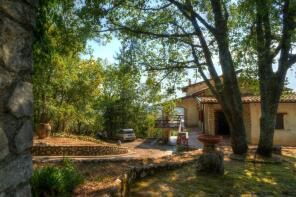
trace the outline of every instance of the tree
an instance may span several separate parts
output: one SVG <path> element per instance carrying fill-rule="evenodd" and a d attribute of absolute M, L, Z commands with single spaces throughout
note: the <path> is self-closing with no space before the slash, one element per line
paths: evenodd
<path fill-rule="evenodd" d="M 256 47 L 258 58 L 258 62 L 260 82 L 261 106 L 260 131 L 260 137 L 257 152 L 262 155 L 271 157 L 273 145 L 273 140 L 278 104 L 283 90 L 287 71 L 296 61 L 296 53 L 292 55 L 292 42 L 296 43 L 295 36 L 296 23 L 295 19 L 296 15 L 296 1 L 284 0 L 286 1 L 276 1 L 272 2 L 268 1 L 256 1 Z M 277 34 L 279 30 L 275 28 L 271 29 L 272 22 L 271 21 L 274 15 L 282 15 L 281 28 L 281 33 Z M 272 67 L 276 57 L 279 53 L 278 64 L 278 68 L 276 72 L 274 72 Z M 272 36 L 278 36 L 274 40 Z M 275 43 L 277 43 L 277 47 L 274 49 Z M 280 14 L 276 13 L 280 12 Z"/>
<path fill-rule="evenodd" d="M 241 32 L 248 32 L 241 36 L 244 37 L 242 46 L 248 49 L 244 49 L 248 54 L 246 56 L 257 61 L 251 63 L 252 66 L 256 65 L 255 69 L 259 76 L 259 83 L 261 99 L 260 137 L 257 151 L 260 155 L 267 156 L 271 156 L 272 153 L 273 141 L 278 105 L 282 94 L 290 93 L 285 87 L 287 70 L 296 62 L 295 44 L 296 42 L 296 23 L 295 19 L 296 15 L 296 2 L 288 0 L 276 0 L 272 1 L 266 0 L 254 1 L 240 1 L 239 7 L 240 15 L 238 18 L 242 18 L 239 22 Z M 248 64 L 249 60 L 244 62 Z M 241 26 L 245 23 L 245 27 Z"/>
<path fill-rule="evenodd" d="M 132 36 L 140 38 L 146 44 L 155 43 L 151 51 L 158 53 L 158 58 L 163 54 L 168 54 L 163 56 L 160 64 L 152 66 L 149 62 L 145 64 L 148 70 L 152 70 L 158 72 L 165 70 L 171 71 L 175 70 L 179 71 L 185 69 L 197 69 L 199 73 L 221 105 L 230 127 L 233 152 L 238 154 L 242 154 L 246 153 L 248 149 L 243 118 L 241 96 L 237 81 L 234 62 L 231 55 L 229 35 L 231 28 L 229 25 L 229 10 L 231 7 L 231 3 L 220 0 L 202 1 L 193 1 L 187 0 L 182 2 L 174 0 L 161 1 L 153 0 L 143 0 L 141 1 L 125 1 L 104 3 L 103 7 L 108 13 L 106 16 L 106 29 L 99 32 L 118 31 L 122 32 L 119 36 Z M 214 59 L 218 59 L 223 75 L 223 80 L 218 76 Z M 206 75 L 208 71 L 215 84 L 211 84 Z M 98 7 L 95 3 L 93 7 Z M 144 53 L 148 51 L 140 51 Z"/>
<path fill-rule="evenodd" d="M 119 131 L 124 128 L 133 128 L 137 135 L 138 136 L 147 136 L 147 130 L 154 126 L 154 121 L 152 125 L 150 120 L 154 113 L 153 104 L 160 99 L 159 92 L 160 88 L 154 85 L 152 77 L 145 79 L 146 83 L 141 79 L 141 72 L 139 68 L 134 65 L 134 51 L 137 50 L 137 43 L 133 40 L 124 40 L 122 49 L 118 55 L 116 64 L 105 67 L 104 75 L 103 94 L 102 99 L 100 102 L 100 110 L 102 111 L 104 122 L 104 128 L 108 133 L 111 138 Z"/>
<path fill-rule="evenodd" d="M 102 83 L 102 68 L 101 63 L 93 60 L 82 60 L 80 55 L 87 53 L 86 46 L 87 40 L 96 36 L 92 28 L 99 28 L 100 24 L 95 23 L 87 17 L 83 10 L 77 7 L 77 1 L 72 0 L 62 1 L 51 0 L 47 1 L 42 1 L 38 10 L 37 27 L 35 31 L 36 39 L 34 45 L 34 74 L 33 79 L 34 89 L 35 107 L 34 111 L 35 117 L 35 122 L 39 122 L 41 114 L 46 113 L 50 117 L 55 131 L 66 131 L 70 130 L 75 132 L 89 134 L 95 131 L 99 124 L 97 120 L 100 117 L 94 109 L 100 93 L 99 87 Z"/>

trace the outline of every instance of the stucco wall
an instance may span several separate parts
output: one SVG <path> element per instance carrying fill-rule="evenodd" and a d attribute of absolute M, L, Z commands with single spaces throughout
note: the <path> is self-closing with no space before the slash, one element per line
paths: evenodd
<path fill-rule="evenodd" d="M 207 88 L 207 87 L 206 83 L 201 83 L 199 84 L 198 84 L 187 87 L 186 95 L 192 95 L 192 94 L 197 92 L 203 89 Z"/>
<path fill-rule="evenodd" d="M 188 127 L 198 127 L 199 118 L 198 115 L 199 107 L 197 101 L 193 98 L 185 98 L 187 99 L 183 99 L 178 102 L 177 102 L 176 106 L 179 107 L 183 107 L 185 110 L 185 118 L 184 116 L 185 122 L 185 126 Z"/>
<path fill-rule="evenodd" d="M 205 123 L 205 132 L 209 134 L 214 135 L 216 130 L 215 125 L 215 112 L 219 110 L 222 110 L 220 105 L 218 104 L 204 104 Z M 251 127 L 251 119 L 250 108 L 249 104 L 243 104 L 244 121 L 246 129 L 247 140 L 250 141 L 251 139 L 251 131 L 250 133 Z"/>
<path fill-rule="evenodd" d="M 220 110 L 221 108 L 219 104 L 205 104 L 204 107 L 204 119 L 205 133 L 213 135 L 215 134 L 215 112 L 216 110 Z"/>
<path fill-rule="evenodd" d="M 290 103 L 282 103 L 280 104 L 279 105 L 278 112 L 284 113 L 288 113 L 284 116 L 284 130 L 275 130 L 274 140 L 274 144 L 279 145 L 287 145 L 296 146 L 296 104 Z M 253 144 L 257 144 L 259 140 L 260 132 L 260 119 L 261 113 L 260 104 L 258 103 L 253 103 L 251 104 L 250 104 L 252 124 L 251 127 L 252 131 L 251 136 L 251 143 Z"/>

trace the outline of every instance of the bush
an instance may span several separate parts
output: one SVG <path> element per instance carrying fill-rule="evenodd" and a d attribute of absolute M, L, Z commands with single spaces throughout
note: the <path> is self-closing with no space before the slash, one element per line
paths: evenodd
<path fill-rule="evenodd" d="M 53 196 L 51 197 L 58 196 L 63 197 L 70 196 L 74 189 L 84 181 L 82 176 L 75 167 L 69 160 L 64 160 L 64 161 L 61 167 L 52 166 L 48 166 L 35 170 L 32 177 L 30 181 L 32 189 L 32 195 L 36 197 L 49 196 Z"/>

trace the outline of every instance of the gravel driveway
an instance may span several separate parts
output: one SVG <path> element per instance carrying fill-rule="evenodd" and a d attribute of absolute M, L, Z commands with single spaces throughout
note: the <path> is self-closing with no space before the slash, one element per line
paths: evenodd
<path fill-rule="evenodd" d="M 129 156 L 135 157 L 155 158 L 170 155 L 175 151 L 175 146 L 165 145 L 160 145 L 158 144 L 156 139 L 136 139 L 135 141 L 129 142 L 125 142 L 120 146 L 128 147 L 128 149 L 132 152 Z"/>

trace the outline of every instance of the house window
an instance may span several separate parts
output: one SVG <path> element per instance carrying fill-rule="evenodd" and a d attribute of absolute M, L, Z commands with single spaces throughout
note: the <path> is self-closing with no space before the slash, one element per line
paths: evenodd
<path fill-rule="evenodd" d="M 276 120 L 275 130 L 276 129 L 284 129 L 284 115 L 286 114 L 282 113 L 277 113 Z"/>

